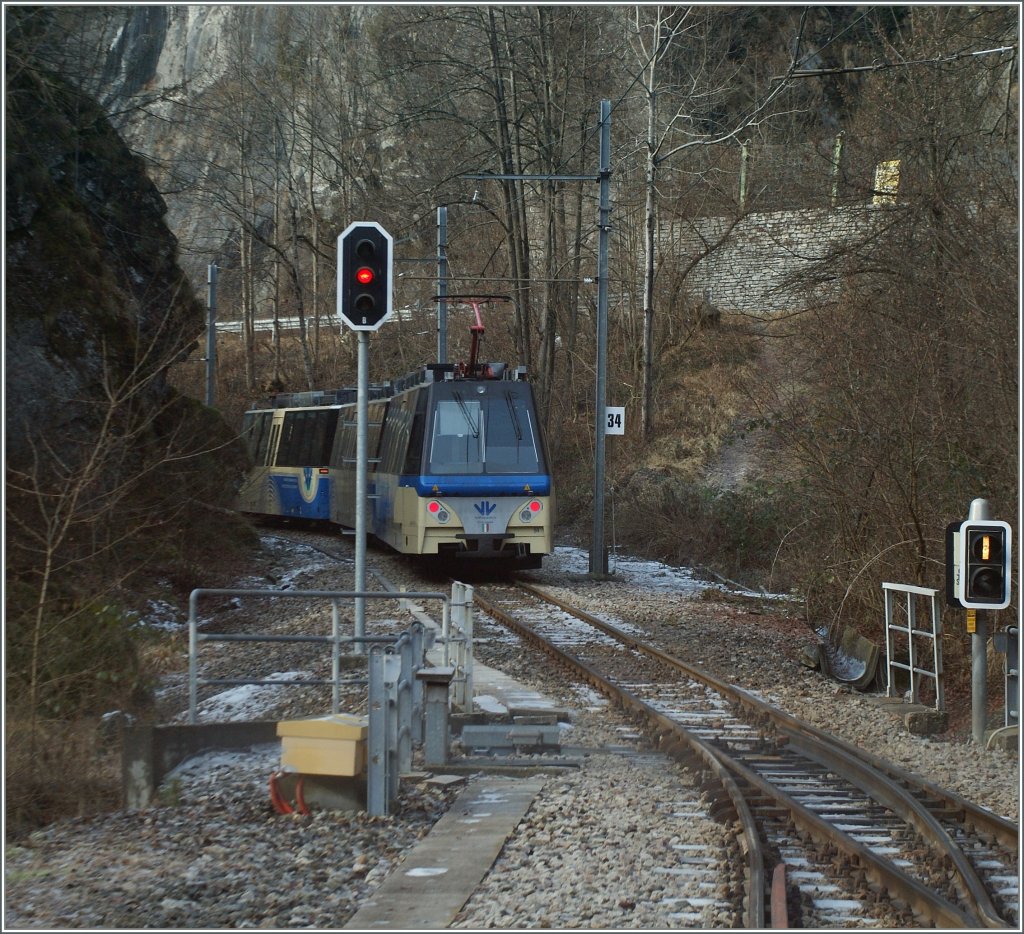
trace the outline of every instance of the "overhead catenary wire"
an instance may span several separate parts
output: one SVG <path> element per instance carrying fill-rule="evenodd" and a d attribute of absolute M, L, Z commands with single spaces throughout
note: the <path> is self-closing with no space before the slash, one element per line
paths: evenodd
<path fill-rule="evenodd" d="M 791 78 L 817 77 L 838 74 L 872 72 L 893 68 L 907 67 L 921 65 L 950 63 L 967 58 L 1007 52 L 1016 52 L 1018 46 L 1013 44 L 990 49 L 960 52 L 950 55 L 933 58 L 894 62 L 875 62 L 870 65 L 820 69 L 795 70 L 784 75 L 770 77 L 769 81 L 787 80 Z"/>

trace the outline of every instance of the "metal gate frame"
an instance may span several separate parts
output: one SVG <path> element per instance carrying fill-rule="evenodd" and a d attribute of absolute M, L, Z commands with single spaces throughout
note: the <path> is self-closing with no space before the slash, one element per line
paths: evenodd
<path fill-rule="evenodd" d="M 941 642 L 942 629 L 941 614 L 937 590 L 905 584 L 883 583 L 885 602 L 885 631 L 887 674 L 887 684 L 886 693 L 888 697 L 896 696 L 894 669 L 901 669 L 910 672 L 911 694 L 911 703 L 919 703 L 919 682 L 921 676 L 935 678 L 935 710 L 944 711 L 944 699 Z M 933 669 L 919 667 L 915 658 L 914 637 L 920 637 L 932 640 Z M 916 596 L 930 599 L 931 611 L 931 630 L 917 629 Z M 907 664 L 895 661 L 893 657 L 893 631 L 907 634 L 909 658 Z M 893 623 L 893 611 L 897 592 L 906 595 L 907 625 L 903 626 Z"/>

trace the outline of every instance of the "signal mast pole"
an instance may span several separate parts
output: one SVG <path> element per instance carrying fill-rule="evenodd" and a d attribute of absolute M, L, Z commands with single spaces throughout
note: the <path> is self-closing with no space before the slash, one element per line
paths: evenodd
<path fill-rule="evenodd" d="M 465 174 L 461 177 L 479 180 L 598 181 L 600 186 L 598 264 L 597 332 L 595 406 L 595 457 L 593 534 L 589 568 L 591 576 L 606 577 L 608 572 L 608 561 L 604 528 L 605 500 L 604 492 L 605 476 L 605 460 L 608 281 L 611 156 L 611 102 L 603 99 L 600 104 L 600 142 L 599 171 L 597 177 L 590 175 Z"/>
<path fill-rule="evenodd" d="M 357 428 L 356 451 L 355 545 L 354 589 L 358 594 L 366 591 L 367 478 L 368 434 L 368 358 L 369 336 L 367 331 L 358 331 L 357 380 Z M 363 638 L 366 630 L 364 597 L 354 597 L 354 635 L 357 640 Z M 362 654 L 366 648 L 366 643 L 356 642 L 354 646 L 356 654 Z"/>
<path fill-rule="evenodd" d="M 437 300 L 437 362 L 443 364 L 447 363 L 447 333 L 446 304 L 448 277 L 447 242 L 447 206 L 439 206 L 437 210 L 437 225 L 438 229 L 437 242 L 438 283 Z"/>
<path fill-rule="evenodd" d="M 605 429 L 607 349 L 608 273 L 609 255 L 608 250 L 610 206 L 610 156 L 611 146 L 610 123 L 610 101 L 602 100 L 600 107 L 601 136 L 600 141 L 599 176 L 600 193 L 599 214 L 597 337 L 597 357 L 595 399 L 595 460 L 593 532 L 589 568 L 590 576 L 603 577 L 608 574 L 608 559 L 604 529 L 605 507 Z"/>

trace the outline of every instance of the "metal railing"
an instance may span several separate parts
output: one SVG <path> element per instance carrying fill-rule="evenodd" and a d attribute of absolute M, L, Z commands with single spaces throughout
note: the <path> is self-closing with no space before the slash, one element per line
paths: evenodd
<path fill-rule="evenodd" d="M 919 703 L 920 677 L 934 678 L 935 683 L 935 710 L 944 711 L 944 697 L 941 646 L 942 623 L 937 590 L 910 585 L 883 583 L 885 602 L 885 632 L 887 671 L 887 697 L 896 697 L 895 669 L 909 671 L 911 703 Z M 916 596 L 929 599 L 931 623 L 930 629 L 917 629 Z M 932 643 L 932 669 L 919 666 L 919 654 L 915 649 L 915 638 L 929 639 Z M 908 663 L 903 663 L 895 660 L 894 633 L 907 635 Z M 906 595 L 906 625 L 901 625 L 893 621 L 896 593 Z"/>
<path fill-rule="evenodd" d="M 355 655 L 360 655 L 367 644 L 395 642 L 396 636 L 379 636 L 341 637 L 338 600 L 359 598 L 382 600 L 398 600 L 403 597 L 441 600 L 443 607 L 443 619 L 448 620 L 451 614 L 451 601 L 447 594 L 436 592 L 422 592 L 399 594 L 379 592 L 329 591 L 288 591 L 235 588 L 202 588 L 191 591 L 189 603 L 189 724 L 196 724 L 198 686 L 203 685 L 239 685 L 243 684 L 309 686 L 332 685 L 332 713 L 337 713 L 340 701 L 340 687 L 342 683 L 361 683 L 366 679 L 356 679 L 343 682 L 340 676 L 341 646 L 352 645 Z M 332 609 L 332 628 L 330 636 L 204 633 L 199 633 L 197 612 L 199 598 L 206 596 L 244 596 L 283 599 L 330 600 Z M 332 649 L 332 675 L 330 680 L 312 679 L 272 680 L 252 678 L 224 679 L 200 679 L 198 675 L 198 652 L 200 644 L 207 642 L 306 643 L 330 645 Z"/>
<path fill-rule="evenodd" d="M 450 611 L 445 612 L 440 630 L 435 641 L 442 645 L 442 665 L 455 668 L 452 680 L 452 705 L 466 713 L 472 713 L 473 683 L 473 632 L 474 616 L 473 587 L 453 580 Z M 411 603 L 406 607 L 413 616 L 432 629 L 436 629 L 436 624 L 415 605 Z M 415 598 L 415 593 L 400 591 L 395 594 L 404 600 Z M 381 577 L 377 578 L 388 588 L 393 586 Z"/>
<path fill-rule="evenodd" d="M 424 685 L 415 673 L 425 667 L 426 656 L 435 634 L 419 619 L 398 635 L 366 636 L 341 636 L 339 603 L 342 599 L 441 600 L 445 664 L 453 653 L 456 667 L 460 672 L 461 705 L 472 705 L 472 588 L 455 583 L 452 597 L 440 592 L 285 591 L 245 589 L 196 589 L 191 592 L 189 607 L 189 724 L 197 723 L 198 691 L 201 685 L 332 686 L 332 713 L 339 713 L 341 684 L 368 684 L 367 812 L 372 816 L 386 816 L 397 797 L 400 774 L 411 769 L 413 744 L 424 742 Z M 240 596 L 331 601 L 331 636 L 218 633 L 206 634 L 198 631 L 198 600 L 204 596 Z M 198 671 L 198 647 L 205 642 L 307 643 L 331 646 L 331 679 L 199 678 Z M 352 646 L 352 656 L 366 656 L 368 668 L 366 677 L 341 679 L 342 646 Z"/>

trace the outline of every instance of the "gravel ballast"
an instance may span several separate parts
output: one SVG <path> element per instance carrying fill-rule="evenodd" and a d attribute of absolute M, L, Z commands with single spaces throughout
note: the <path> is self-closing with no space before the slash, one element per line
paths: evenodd
<path fill-rule="evenodd" d="M 267 781 L 279 764 L 280 748 L 275 743 L 242 753 L 210 753 L 175 770 L 150 808 L 64 821 L 6 844 L 5 919 L 8 928 L 339 928 L 454 800 L 460 786 L 431 784 L 427 776 L 404 782 L 394 815 L 373 819 L 363 813 L 322 811 L 307 816 L 275 814 L 270 804 Z M 477 658 L 541 692 L 572 713 L 562 744 L 581 751 L 576 768 L 555 769 L 453 927 L 471 928 L 706 928 L 733 923 L 722 905 L 729 899 L 728 856 L 721 826 L 703 814 L 693 775 L 646 747 L 630 723 L 587 688 L 573 686 L 553 663 L 539 658 L 482 616 L 477 623 Z M 739 601 L 672 569 L 622 561 L 611 582 L 584 581 L 586 555 L 561 548 L 532 579 L 613 623 L 621 619 L 648 631 L 671 650 L 735 682 L 792 713 L 1016 821 L 1019 808 L 1019 769 L 1016 754 L 910 734 L 902 722 L 867 696 L 854 693 L 799 663 L 812 634 L 801 622 L 761 601 Z M 243 586 L 287 586 L 297 589 L 347 589 L 353 584 L 351 567 L 268 538 L 268 564 Z M 688 877 L 667 870 L 695 846 L 718 868 L 722 886 L 705 900 L 687 897 Z M 283 688 L 265 694 L 259 716 L 280 719 L 326 712 L 315 692 Z M 412 589 L 439 589 L 440 584 L 419 579 L 408 564 L 374 551 L 369 562 L 394 584 Z M 163 723 L 183 716 L 185 689 L 180 670 L 167 677 L 160 700 Z M 264 646 L 267 672 L 309 671 L 310 659 L 284 647 Z M 261 624 L 260 613 L 225 604 L 210 620 L 227 632 L 242 616 Z M 317 615 L 294 606 L 289 627 L 302 632 Z M 228 677 L 235 661 L 220 647 L 209 659 Z M 342 702 L 349 710 L 365 709 L 365 690 L 352 689 Z M 398 612 L 371 604 L 367 611 L 375 626 Z M 883 926 L 888 919 L 879 916 L 864 926 Z"/>

